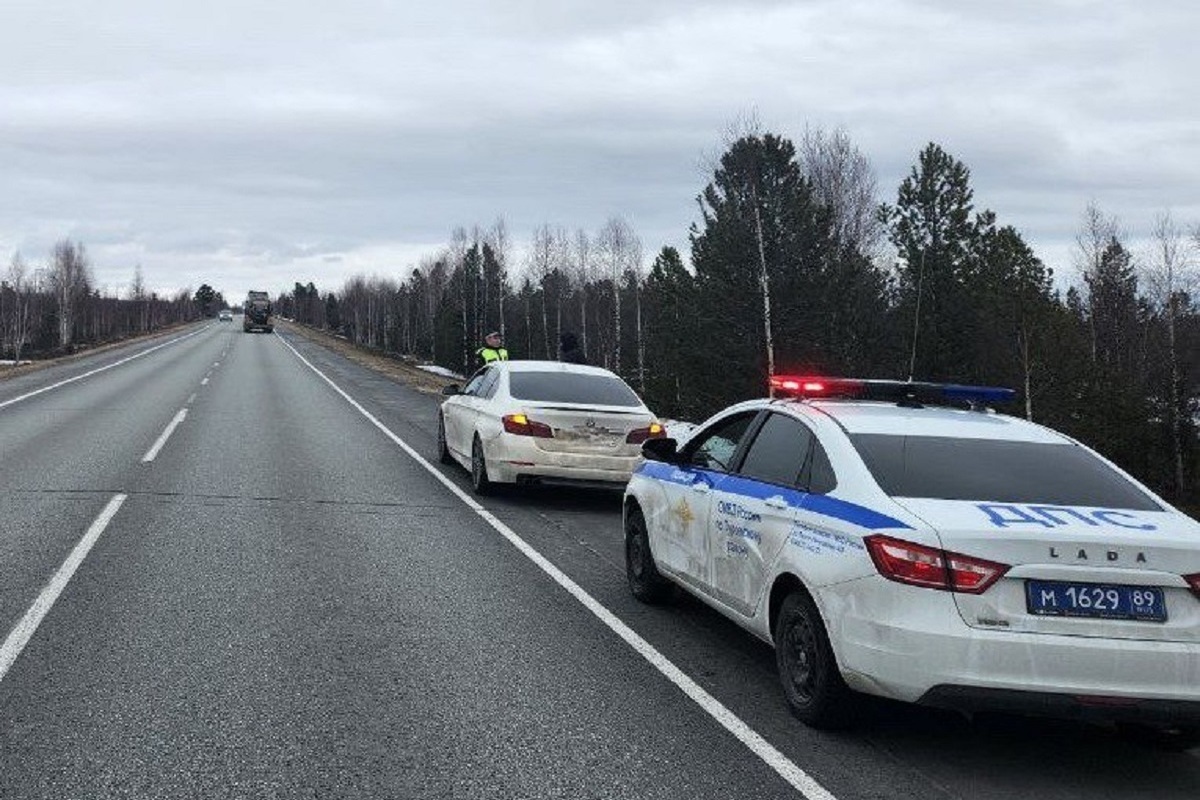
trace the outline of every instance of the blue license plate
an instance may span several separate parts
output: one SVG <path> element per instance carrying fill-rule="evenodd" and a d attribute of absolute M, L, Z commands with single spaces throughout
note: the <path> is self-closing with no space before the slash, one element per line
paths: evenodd
<path fill-rule="evenodd" d="M 1162 588 L 1155 587 L 1026 580 L 1027 609 L 1031 614 L 1043 615 L 1165 622 L 1168 618 Z"/>

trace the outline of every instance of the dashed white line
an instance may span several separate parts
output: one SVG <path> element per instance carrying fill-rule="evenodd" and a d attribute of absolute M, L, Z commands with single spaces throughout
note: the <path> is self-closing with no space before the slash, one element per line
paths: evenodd
<path fill-rule="evenodd" d="M 192 393 L 186 402 L 186 405 L 191 405 L 195 400 L 197 396 L 197 394 L 196 393 Z"/>
<path fill-rule="evenodd" d="M 406 442 L 388 428 L 302 355 L 285 338 L 279 336 L 285 346 L 363 416 L 421 466 L 607 626 L 782 778 L 809 800 L 837 800 L 835 796 L 705 690 L 643 638 L 612 613 L 510 528 L 443 474 Z"/>
<path fill-rule="evenodd" d="M 10 632 L 0 648 L 0 682 L 4 678 L 76 571 L 126 499 L 128 495 L 118 494 L 112 498 L 88 529 L 64 562 L 27 611 Z"/>
<path fill-rule="evenodd" d="M 142 463 L 148 463 L 154 460 L 161 450 L 170 436 L 178 426 L 186 417 L 188 409 L 184 408 L 180 410 L 166 427 L 158 439 L 141 459 Z"/>
<path fill-rule="evenodd" d="M 208 384 L 209 382 L 209 377 L 206 376 L 206 377 L 202 379 L 201 384 L 203 386 Z"/>
<path fill-rule="evenodd" d="M 0 408 L 6 407 L 52 390 L 84 379 L 91 376 L 114 368 L 201 333 L 210 326 L 206 326 L 199 330 L 171 340 L 110 364 L 25 394 L 0 403 Z"/>

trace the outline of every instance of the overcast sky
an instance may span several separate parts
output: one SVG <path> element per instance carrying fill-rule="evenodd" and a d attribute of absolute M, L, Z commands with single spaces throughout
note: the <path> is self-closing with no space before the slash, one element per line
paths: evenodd
<path fill-rule="evenodd" d="M 336 292 L 351 274 L 404 275 L 422 256 L 436 253 L 456 226 L 489 225 L 502 216 L 518 246 L 542 222 L 595 231 L 612 215 L 623 215 L 639 233 L 648 260 L 665 243 L 685 252 L 705 169 L 732 120 L 754 111 L 764 129 L 799 140 L 806 126 L 844 129 L 875 166 L 882 200 L 891 201 L 923 145 L 934 140 L 971 169 L 976 204 L 1018 228 L 1045 262 L 1074 281 L 1071 246 L 1089 201 L 1120 219 L 1136 252 L 1163 210 L 1188 227 L 1200 221 L 1199 5 L 1189 0 L 1008 0 L 984 4 L 950 0 L 814 0 L 803 2 L 628 0 L 397 3 L 383 0 L 211 0 L 183 5 L 164 0 L 4 0 L 0 14 L 0 256 L 43 262 L 55 241 L 70 236 L 88 247 L 98 285 L 125 292 L 139 263 L 149 286 L 166 292 L 207 283 L 237 300 L 250 288 L 287 289 L 297 280 Z"/>

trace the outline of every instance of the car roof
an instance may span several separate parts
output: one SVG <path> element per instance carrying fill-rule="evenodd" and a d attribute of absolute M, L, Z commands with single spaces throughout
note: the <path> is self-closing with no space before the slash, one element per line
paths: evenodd
<path fill-rule="evenodd" d="M 598 375 L 610 377 L 617 377 L 614 373 L 604 368 L 558 361 L 542 360 L 507 360 L 509 361 L 492 362 L 506 369 L 510 372 L 556 372 Z"/>
<path fill-rule="evenodd" d="M 930 405 L 917 407 L 902 406 L 894 402 L 880 401 L 814 399 L 782 401 L 782 405 L 791 407 L 802 414 L 818 412 L 832 418 L 849 434 L 887 434 L 907 436 L 927 436 L 1070 444 L 1073 440 L 1050 429 L 1019 418 L 989 411 Z"/>

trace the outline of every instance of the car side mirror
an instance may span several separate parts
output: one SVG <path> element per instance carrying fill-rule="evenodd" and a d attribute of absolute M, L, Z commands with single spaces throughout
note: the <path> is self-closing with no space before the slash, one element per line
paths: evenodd
<path fill-rule="evenodd" d="M 670 463 L 677 463 L 679 459 L 679 454 L 677 450 L 677 441 L 672 438 L 652 438 L 644 442 L 641 449 L 642 455 L 646 460 Z"/>
<path fill-rule="evenodd" d="M 458 395 L 462 393 L 458 384 L 451 384 L 444 387 L 441 392 L 443 395 L 452 396 Z"/>

